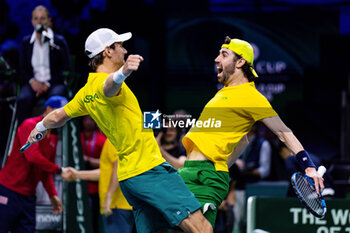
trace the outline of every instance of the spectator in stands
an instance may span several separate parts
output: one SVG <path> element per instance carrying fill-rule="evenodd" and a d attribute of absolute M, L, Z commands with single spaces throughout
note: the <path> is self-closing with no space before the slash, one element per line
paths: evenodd
<path fill-rule="evenodd" d="M 98 169 L 100 165 L 100 157 L 103 146 L 106 140 L 106 136 L 101 132 L 92 118 L 88 115 L 83 117 L 82 122 L 81 140 L 83 156 L 84 156 L 85 167 L 87 170 L 91 170 Z M 93 225 L 94 233 L 98 233 L 98 223 L 99 215 L 98 213 L 100 208 L 99 204 L 98 185 L 97 179 L 94 181 L 89 181 L 88 184 L 89 201 L 90 203 L 92 213 Z"/>
<path fill-rule="evenodd" d="M 290 178 L 287 174 L 285 163 L 285 158 L 280 154 L 281 152 L 281 145 L 283 144 L 284 147 L 289 151 L 288 156 L 292 155 L 291 154 L 289 150 L 284 145 L 273 132 L 263 125 L 260 125 L 264 127 L 262 127 L 262 131 L 261 135 L 270 143 L 271 147 L 271 156 L 270 175 L 264 180 L 272 181 L 276 181 L 289 180 Z"/>
<path fill-rule="evenodd" d="M 185 123 L 187 119 L 191 118 L 191 114 L 186 111 L 187 110 L 181 109 L 179 109 L 173 112 L 175 113 L 171 114 L 174 115 L 176 120 L 183 120 Z M 182 140 L 186 133 L 188 132 L 189 128 L 183 127 L 182 128 L 178 128 L 179 138 L 180 143 L 182 144 Z"/>
<path fill-rule="evenodd" d="M 35 198 L 36 186 L 41 180 L 50 198 L 53 209 L 53 213 L 62 213 L 62 204 L 57 195 L 53 179 L 52 174 L 60 174 L 64 178 L 68 173 L 53 162 L 56 154 L 57 139 L 57 135 L 50 133 L 40 142 L 29 147 L 23 154 L 19 151 L 22 145 L 25 144 L 32 128 L 48 114 L 52 111 L 63 106 L 68 102 L 66 98 L 59 96 L 53 96 L 45 102 L 45 111 L 43 115 L 36 117 L 27 119 L 19 126 L 12 146 L 12 150 L 3 169 L 0 170 L 0 233 L 14 232 L 23 233 L 35 233 L 35 216 L 36 196 Z"/>
<path fill-rule="evenodd" d="M 46 98 L 55 95 L 65 96 L 65 89 L 63 71 L 70 71 L 70 53 L 66 41 L 63 36 L 54 33 L 51 28 L 51 21 L 48 9 L 40 4 L 32 11 L 32 19 L 31 21 L 34 28 L 34 32 L 24 38 L 21 44 L 20 55 L 20 71 L 23 84 L 18 100 L 17 117 L 20 123 L 26 118 L 30 116 L 33 107 L 39 98 Z"/>
<path fill-rule="evenodd" d="M 106 233 L 131 233 L 133 228 L 133 223 L 132 208 L 126 200 L 120 188 L 117 176 L 118 158 L 116 150 L 110 141 L 107 139 L 102 149 L 100 161 L 100 168 L 92 170 L 82 170 L 78 171 L 72 168 L 66 168 L 71 172 L 71 176 L 68 178 L 80 179 L 92 181 L 99 181 L 100 212 L 102 216 L 105 232 Z"/>
<path fill-rule="evenodd" d="M 166 160 L 168 162 L 175 168 L 178 169 L 184 166 L 184 163 L 186 159 L 186 151 L 182 144 L 180 140 L 180 133 L 179 129 L 170 125 L 164 125 L 162 131 L 158 133 L 156 139 L 159 145 L 160 151 L 162 155 Z M 174 119 L 169 119 L 172 120 L 176 120 Z"/>
<path fill-rule="evenodd" d="M 269 142 L 264 138 L 260 136 L 258 130 L 258 126 L 259 122 L 257 122 L 252 128 L 247 135 L 249 142 L 248 146 L 246 148 L 243 152 L 239 159 L 237 159 L 236 163 L 240 169 L 242 175 L 238 182 L 238 183 L 242 183 L 244 189 L 244 183 L 248 183 L 255 182 L 262 180 L 268 177 L 270 172 L 271 158 L 271 146 Z"/>

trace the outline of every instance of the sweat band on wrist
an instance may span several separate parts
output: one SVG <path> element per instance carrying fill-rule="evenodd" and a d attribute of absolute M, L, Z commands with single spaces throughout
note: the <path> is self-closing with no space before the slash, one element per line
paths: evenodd
<path fill-rule="evenodd" d="M 315 164 L 314 164 L 309 155 L 307 151 L 304 150 L 299 152 L 296 155 L 296 159 L 298 163 L 302 168 L 304 170 L 309 167 L 314 167 L 316 168 Z"/>
<path fill-rule="evenodd" d="M 113 81 L 118 84 L 120 84 L 129 76 L 126 76 L 122 73 L 123 65 L 120 69 L 113 74 Z"/>
<path fill-rule="evenodd" d="M 61 175 L 65 168 L 63 167 L 59 167 L 56 172 L 56 174 L 57 174 Z"/>
<path fill-rule="evenodd" d="M 56 174 L 57 174 L 61 175 L 62 171 L 62 167 L 58 167 L 57 172 L 56 170 Z"/>
<path fill-rule="evenodd" d="M 36 128 L 39 132 L 41 132 L 47 130 L 47 128 L 43 125 L 43 121 L 41 121 L 37 123 Z"/>

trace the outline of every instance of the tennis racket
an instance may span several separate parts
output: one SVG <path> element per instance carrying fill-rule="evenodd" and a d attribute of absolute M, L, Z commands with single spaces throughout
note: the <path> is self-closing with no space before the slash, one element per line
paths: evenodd
<path fill-rule="evenodd" d="M 306 175 L 304 175 L 299 172 L 297 172 L 292 175 L 291 180 L 292 185 L 294 190 L 296 194 L 299 199 L 310 212 L 311 213 L 315 216 L 319 218 L 325 217 L 324 216 L 326 212 L 326 204 L 323 198 L 321 192 L 319 195 L 316 191 L 314 183 L 312 179 Z M 322 176 L 323 176 L 327 169 L 323 166 L 319 166 L 318 173 Z"/>
<path fill-rule="evenodd" d="M 32 143 L 28 142 L 27 143 L 23 145 L 20 149 L 21 154 L 22 153 L 32 145 L 30 144 Z M 43 138 L 43 133 L 39 133 L 35 135 L 35 139 L 40 140 Z"/>

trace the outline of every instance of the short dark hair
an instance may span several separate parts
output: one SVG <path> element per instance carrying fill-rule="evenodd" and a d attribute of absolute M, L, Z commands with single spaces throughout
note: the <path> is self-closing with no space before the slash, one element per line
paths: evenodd
<path fill-rule="evenodd" d="M 93 57 L 93 58 L 90 59 L 88 64 L 90 68 L 94 71 L 96 71 L 97 67 L 102 64 L 104 59 L 103 52 L 103 51 L 101 52 Z M 112 48 L 110 49 L 115 49 L 115 43 L 114 43 L 108 47 Z M 88 51 L 85 51 L 86 55 L 88 55 L 92 53 Z"/>
<path fill-rule="evenodd" d="M 253 81 L 253 80 L 255 77 L 252 72 L 251 69 L 252 65 L 246 61 L 244 65 L 242 67 L 242 71 L 245 77 L 247 78 L 249 82 Z M 229 44 L 231 42 L 231 38 L 228 36 L 226 36 L 225 39 L 224 44 Z M 234 52 L 235 56 L 234 61 L 235 62 L 241 58 L 242 58 L 242 56 Z"/>
<path fill-rule="evenodd" d="M 34 11 L 38 10 L 40 11 L 44 11 L 46 14 L 47 18 L 50 18 L 50 13 L 48 9 L 43 5 L 39 5 L 35 7 L 32 12 L 32 18 L 33 16 Z"/>

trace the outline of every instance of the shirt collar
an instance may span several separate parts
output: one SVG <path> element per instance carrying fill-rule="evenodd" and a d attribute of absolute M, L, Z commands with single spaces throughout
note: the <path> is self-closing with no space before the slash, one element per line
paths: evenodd
<path fill-rule="evenodd" d="M 30 42 L 31 44 L 35 42 L 34 41 L 36 40 L 36 31 L 34 30 L 31 37 Z"/>
<path fill-rule="evenodd" d="M 50 45 L 53 45 L 54 43 L 54 33 L 52 29 L 50 28 L 48 28 L 46 34 L 47 37 L 50 38 Z M 36 35 L 36 31 L 34 30 L 31 37 L 30 42 L 31 44 L 35 42 L 34 41 L 37 39 Z"/>

